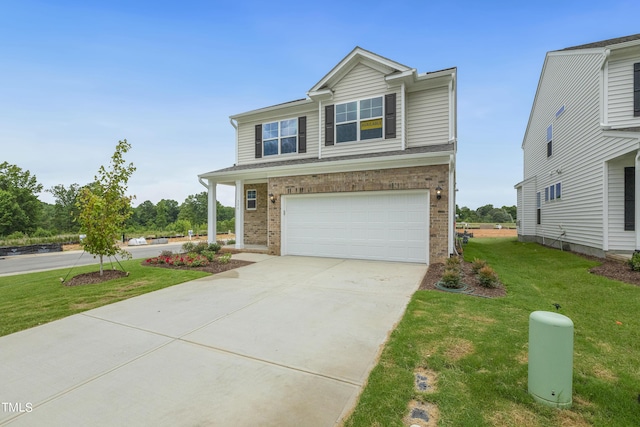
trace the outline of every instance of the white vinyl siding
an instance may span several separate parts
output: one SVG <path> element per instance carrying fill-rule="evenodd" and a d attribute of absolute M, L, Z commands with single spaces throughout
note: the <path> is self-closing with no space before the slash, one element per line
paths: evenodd
<path fill-rule="evenodd" d="M 607 157 L 610 150 L 603 142 L 600 126 L 600 113 L 599 106 L 601 53 L 570 53 L 548 54 L 524 143 L 524 178 L 537 176 L 537 190 L 544 195 L 544 188 L 562 181 L 562 198 L 553 203 L 542 203 L 542 224 L 537 227 L 536 235 L 555 240 L 565 230 L 564 241 L 597 248 L 603 248 L 603 159 Z M 553 156 L 547 158 L 547 127 L 553 124 Z M 556 112 L 564 105 L 565 112 L 556 118 Z"/>
<path fill-rule="evenodd" d="M 448 143 L 449 137 L 449 87 L 438 88 L 414 92 L 407 93 L 407 147 L 412 147 Z"/>
<path fill-rule="evenodd" d="M 625 127 L 640 126 L 640 117 L 634 117 L 633 100 L 633 64 L 640 62 L 640 56 L 627 57 L 615 60 L 613 59 L 609 62 L 607 72 L 608 78 L 607 82 L 608 104 L 607 108 L 608 112 L 608 125 L 615 127 Z"/>
<path fill-rule="evenodd" d="M 522 236 L 535 236 L 536 234 L 537 213 L 536 194 L 536 180 L 535 177 L 523 182 L 517 193 L 517 220 L 519 221 L 518 234 Z"/>
<path fill-rule="evenodd" d="M 624 167 L 635 166 L 635 159 L 634 155 L 628 155 L 608 162 L 608 234 L 609 238 L 608 245 L 608 250 L 635 250 L 635 231 L 624 231 Z"/>
<path fill-rule="evenodd" d="M 399 88 L 389 89 L 384 79 L 385 74 L 360 62 L 344 76 L 333 88 L 334 94 L 331 104 L 335 105 L 350 101 L 383 96 L 390 93 L 397 93 L 396 100 L 396 122 L 398 131 L 395 139 L 386 139 L 338 143 L 332 146 L 322 146 L 322 158 L 351 155 L 401 150 L 400 125 L 402 108 Z M 321 143 L 324 144 L 324 126 L 322 127 Z M 327 101 L 324 105 L 330 105 Z M 323 109 L 323 121 L 324 119 L 324 107 Z"/>
<path fill-rule="evenodd" d="M 260 158 L 255 159 L 255 125 L 282 120 L 306 116 L 306 124 L 307 146 L 306 153 L 287 154 L 286 159 L 312 158 L 317 157 L 318 151 L 318 115 L 317 110 L 309 110 L 308 108 L 303 111 L 296 111 L 290 108 L 280 114 L 267 116 L 262 115 L 253 120 L 239 123 L 238 128 L 238 165 L 256 163 L 261 163 L 285 160 L 282 156 L 277 155 Z"/>

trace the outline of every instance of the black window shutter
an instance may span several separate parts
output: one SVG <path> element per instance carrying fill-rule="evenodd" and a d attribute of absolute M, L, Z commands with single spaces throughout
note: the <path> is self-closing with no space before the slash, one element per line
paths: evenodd
<path fill-rule="evenodd" d="M 326 105 L 325 108 L 325 145 L 330 146 L 334 145 L 334 105 Z"/>
<path fill-rule="evenodd" d="M 396 93 L 385 95 L 385 139 L 396 138 Z"/>
<path fill-rule="evenodd" d="M 306 116 L 298 117 L 298 153 L 306 153 Z"/>
<path fill-rule="evenodd" d="M 261 158 L 262 156 L 262 125 L 260 124 L 255 126 L 255 158 Z"/>
<path fill-rule="evenodd" d="M 640 116 L 640 63 L 634 63 L 634 83 L 633 88 L 634 92 L 633 96 L 634 104 L 634 116 L 636 117 Z"/>
<path fill-rule="evenodd" d="M 635 230 L 635 167 L 625 167 L 624 170 L 624 230 L 632 231 Z"/>

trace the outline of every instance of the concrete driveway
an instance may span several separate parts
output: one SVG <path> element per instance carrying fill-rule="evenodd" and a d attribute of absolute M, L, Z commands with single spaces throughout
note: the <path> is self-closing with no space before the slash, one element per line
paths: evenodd
<path fill-rule="evenodd" d="M 157 291 L 0 338 L 0 425 L 22 426 L 117 425 L 180 426 L 333 426 L 351 411 L 386 338 L 400 318 L 426 270 L 426 265 L 299 257 L 271 257 L 264 255 L 240 254 L 260 261 L 242 268 Z"/>

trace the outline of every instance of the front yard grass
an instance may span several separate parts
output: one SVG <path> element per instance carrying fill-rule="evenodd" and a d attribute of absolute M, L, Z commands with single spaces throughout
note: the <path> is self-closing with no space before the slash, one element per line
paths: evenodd
<path fill-rule="evenodd" d="M 506 298 L 490 299 L 432 291 L 417 291 L 408 305 L 404 318 L 390 337 L 377 366 L 373 369 L 354 413 L 346 422 L 345 426 L 404 426 L 402 419 L 409 413 L 408 405 L 411 400 L 435 404 L 439 412 L 438 426 L 631 426 L 640 424 L 640 287 L 607 279 L 587 272 L 598 263 L 573 254 L 511 239 L 472 239 L 465 249 L 465 260 L 484 259 L 496 270 L 507 289 Z M 560 304 L 559 312 L 574 321 L 573 406 L 565 411 L 538 405 L 528 393 L 528 329 L 530 313 L 537 310 L 556 311 L 554 303 Z M 437 378 L 432 392 L 419 392 L 414 389 L 414 373 L 420 367 L 434 372 Z"/>
<path fill-rule="evenodd" d="M 99 284 L 69 287 L 62 284 L 60 278 L 65 277 L 70 270 L 66 269 L 0 277 L 0 336 L 9 334 L 101 306 L 209 275 L 207 272 L 143 267 L 140 259 L 121 262 L 124 269 L 129 272 L 129 276 Z M 97 271 L 97 265 L 73 268 L 71 275 Z"/>

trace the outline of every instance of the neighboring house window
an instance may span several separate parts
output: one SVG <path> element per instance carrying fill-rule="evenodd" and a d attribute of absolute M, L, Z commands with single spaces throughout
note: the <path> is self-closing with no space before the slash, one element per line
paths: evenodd
<path fill-rule="evenodd" d="M 562 191 L 561 187 L 561 183 L 556 183 L 544 188 L 545 189 L 545 202 L 552 201 L 556 199 L 560 199 Z"/>
<path fill-rule="evenodd" d="M 298 130 L 298 123 L 297 119 L 289 119 L 275 122 L 267 123 L 262 124 L 262 138 L 263 152 L 264 156 L 284 154 L 297 152 Z"/>
<path fill-rule="evenodd" d="M 256 210 L 257 206 L 257 191 L 255 190 L 247 190 L 246 201 L 246 209 L 249 210 Z"/>
<path fill-rule="evenodd" d="M 634 113 L 634 117 L 640 116 L 640 63 L 635 63 L 633 66 L 633 91 Z"/>
<path fill-rule="evenodd" d="M 564 105 L 556 112 L 555 117 L 558 118 L 563 112 L 564 114 L 565 109 L 565 106 Z"/>
<path fill-rule="evenodd" d="M 335 118 L 336 140 L 337 143 L 383 138 L 383 96 L 379 97 L 366 99 L 335 105 Z"/>
<path fill-rule="evenodd" d="M 625 167 L 624 170 L 624 230 L 629 231 L 635 230 L 635 167 Z"/>
<path fill-rule="evenodd" d="M 540 225 L 541 223 L 541 194 L 542 193 L 538 192 L 536 194 L 536 202 L 537 224 Z"/>
<path fill-rule="evenodd" d="M 548 125 L 550 126 L 547 129 L 547 157 L 549 157 L 552 155 L 553 151 L 552 143 L 553 135 L 552 125 Z"/>

